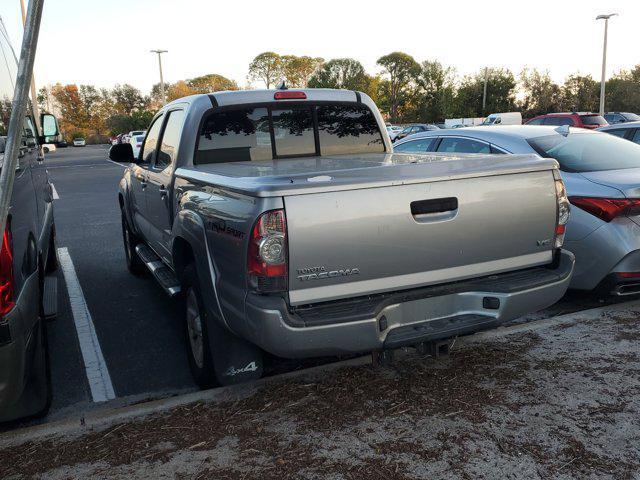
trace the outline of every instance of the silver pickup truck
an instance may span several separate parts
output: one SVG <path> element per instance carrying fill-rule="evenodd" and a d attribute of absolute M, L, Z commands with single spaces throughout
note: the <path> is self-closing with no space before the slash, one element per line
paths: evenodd
<path fill-rule="evenodd" d="M 289 358 L 347 354 L 415 345 L 486 329 L 556 302 L 566 291 L 573 269 L 574 257 L 561 248 L 570 209 L 555 161 L 532 155 L 487 155 L 467 156 L 394 154 L 379 111 L 367 95 L 350 90 L 271 90 L 224 92 L 186 97 L 164 106 L 153 119 L 137 159 L 128 143 L 111 147 L 111 160 L 134 162 L 125 172 L 119 190 L 125 252 L 129 268 L 134 274 L 149 270 L 168 294 L 183 297 L 189 358 L 196 382 L 202 386 L 236 383 L 262 375 L 262 351 Z"/>

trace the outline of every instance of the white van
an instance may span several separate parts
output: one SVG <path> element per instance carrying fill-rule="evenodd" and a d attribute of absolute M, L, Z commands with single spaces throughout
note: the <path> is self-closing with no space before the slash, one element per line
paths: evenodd
<path fill-rule="evenodd" d="M 495 113 L 491 114 L 483 121 L 482 125 L 522 125 L 522 116 L 520 112 L 506 112 L 504 113 Z"/>

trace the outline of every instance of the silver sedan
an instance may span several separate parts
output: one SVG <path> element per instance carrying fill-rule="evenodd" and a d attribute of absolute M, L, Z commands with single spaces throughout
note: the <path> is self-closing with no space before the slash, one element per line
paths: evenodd
<path fill-rule="evenodd" d="M 555 158 L 559 163 L 573 209 L 567 226 L 565 247 L 576 255 L 576 266 L 570 288 L 588 290 L 598 288 L 615 295 L 625 295 L 640 293 L 640 145 L 603 133 L 566 127 L 528 126 L 488 126 L 423 132 L 393 145 L 395 152 L 495 153 L 514 154 L 535 152 L 542 156 Z"/>

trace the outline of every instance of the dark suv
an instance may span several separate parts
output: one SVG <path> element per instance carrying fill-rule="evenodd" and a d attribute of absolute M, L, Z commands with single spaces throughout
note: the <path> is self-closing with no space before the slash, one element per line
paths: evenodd
<path fill-rule="evenodd" d="M 571 113 L 552 113 L 535 117 L 525 122 L 526 125 L 546 125 L 557 126 L 566 125 L 580 128 L 591 129 L 595 129 L 609 124 L 600 114 L 585 112 L 573 112 Z"/>
<path fill-rule="evenodd" d="M 611 125 L 619 123 L 635 122 L 640 121 L 640 116 L 634 113 L 626 112 L 607 112 L 604 116 L 605 120 Z"/>
<path fill-rule="evenodd" d="M 35 126 L 33 108 L 27 108 L 12 194 L 11 205 L 0 247 L 0 422 L 47 413 L 51 398 L 45 326 L 45 317 L 55 315 L 55 277 L 46 275 L 57 268 L 54 234 L 53 197 L 41 148 L 44 138 Z M 0 158 L 4 157 L 5 146 L 17 73 L 17 62 L 4 28 L 0 22 L 0 48 L 4 61 L 0 62 Z M 43 134 L 54 136 L 58 134 L 57 120 L 52 115 L 42 115 Z M 46 305 L 44 298 L 52 299 Z"/>

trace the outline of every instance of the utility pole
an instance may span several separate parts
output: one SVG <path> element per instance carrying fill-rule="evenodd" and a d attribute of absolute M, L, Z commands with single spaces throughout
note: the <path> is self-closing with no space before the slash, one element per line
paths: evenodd
<path fill-rule="evenodd" d="M 484 72 L 484 84 L 483 95 L 482 112 L 484 116 L 486 109 L 487 86 L 488 78 L 488 69 L 489 68 L 485 67 Z"/>
<path fill-rule="evenodd" d="M 34 122 L 37 129 L 39 130 L 41 129 L 40 122 L 40 117 L 38 104 L 37 97 L 37 91 L 35 85 L 35 77 L 32 72 L 31 83 L 31 97 L 33 105 Z M 27 28 L 26 27 L 26 10 L 24 0 L 20 0 L 22 16 L 23 25 L 23 29 Z M 36 132 L 33 133 L 36 134 Z"/>
<path fill-rule="evenodd" d="M 608 26 L 608 20 L 613 16 L 617 16 L 616 12 L 611 14 L 603 15 L 597 15 L 596 20 L 605 19 L 604 40 L 603 48 L 602 71 L 601 78 L 600 97 L 599 114 L 604 116 L 605 104 L 605 85 L 606 63 L 607 44 Z"/>
<path fill-rule="evenodd" d="M 153 50 L 149 51 L 152 53 L 156 53 L 158 56 L 159 69 L 160 77 L 160 92 L 163 104 L 166 102 L 165 91 L 163 76 L 161 57 L 162 52 L 163 53 L 167 53 L 169 51 L 165 50 Z"/>
<path fill-rule="evenodd" d="M 7 134 L 3 166 L 0 175 L 0 232 L 4 232 L 12 194 L 15 175 L 18 164 L 18 158 L 25 115 L 28 103 L 29 89 L 31 82 L 34 61 L 37 45 L 43 6 L 43 0 L 30 0 L 26 18 L 15 88 Z"/>

